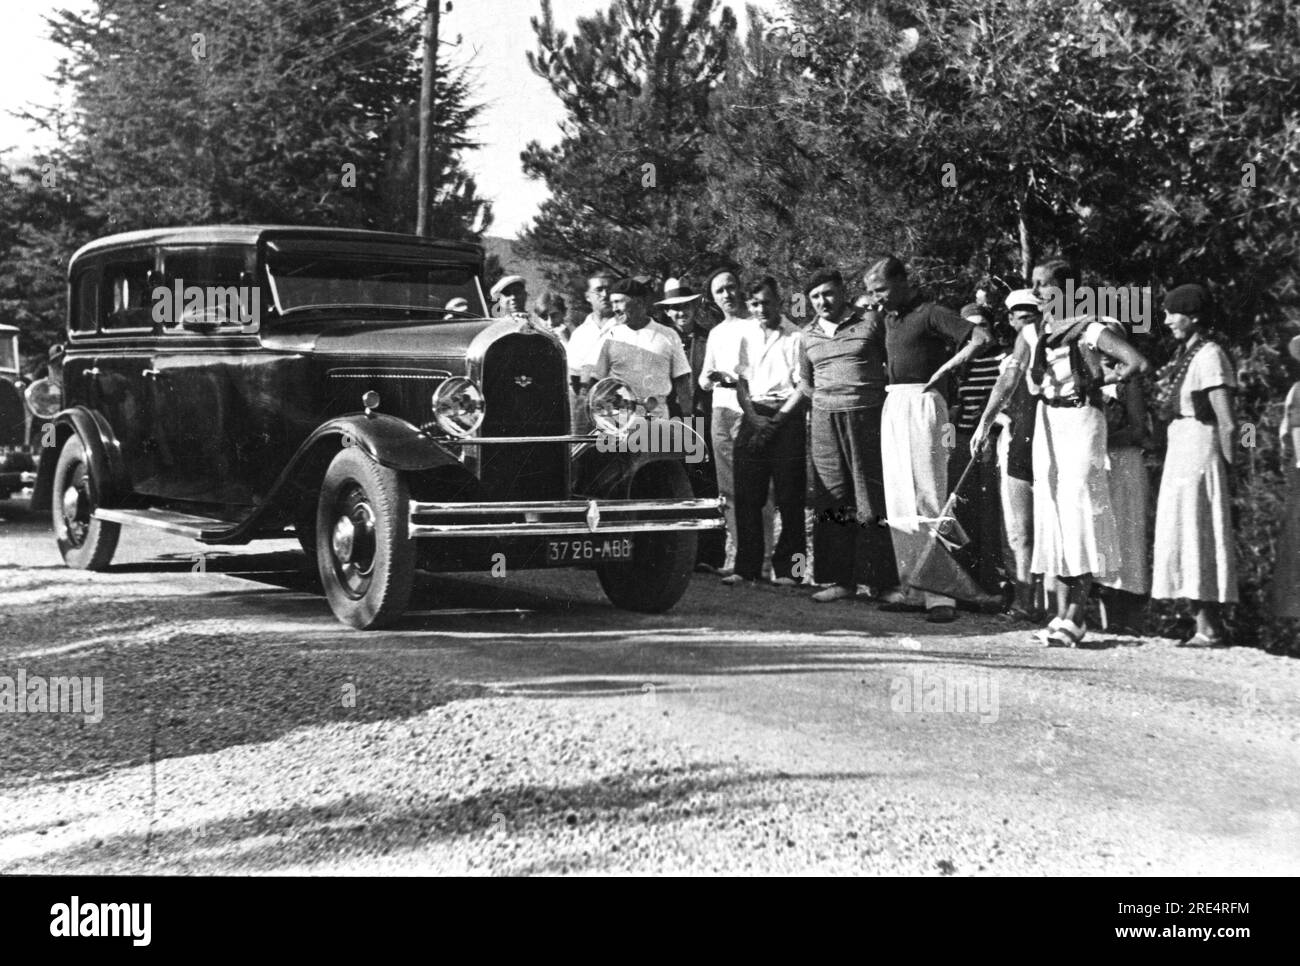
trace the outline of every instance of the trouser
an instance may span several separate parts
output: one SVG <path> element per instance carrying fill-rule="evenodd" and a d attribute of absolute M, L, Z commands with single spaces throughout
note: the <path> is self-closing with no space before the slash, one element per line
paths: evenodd
<path fill-rule="evenodd" d="M 1032 579 L 1031 565 L 1033 553 L 1033 487 L 1031 482 L 1017 478 L 1007 471 L 1011 432 L 1004 429 L 997 440 L 997 459 L 1001 469 L 999 485 L 1002 514 L 1003 550 L 1007 569 L 1018 583 L 1028 585 Z"/>
<path fill-rule="evenodd" d="M 730 567 L 733 563 L 736 550 L 736 528 L 734 478 L 734 444 L 744 414 L 736 410 L 725 408 L 714 408 L 711 430 L 711 439 L 716 467 L 716 476 L 719 493 L 727 502 L 725 511 L 726 537 L 726 566 Z"/>
<path fill-rule="evenodd" d="M 1003 565 L 999 470 L 997 462 L 991 458 L 981 458 L 972 470 L 953 514 L 970 541 L 966 556 L 974 562 L 973 575 L 986 592 L 995 593 L 1000 590 L 1003 577 L 1009 572 Z M 948 474 L 948 492 L 953 491 L 973 459 L 970 450 L 971 433 L 959 430 L 956 435 L 956 444 L 949 459 Z"/>
<path fill-rule="evenodd" d="M 775 490 L 775 502 L 781 523 L 780 534 L 772 554 L 773 577 L 802 578 L 806 547 L 803 516 L 805 479 L 804 468 L 806 436 L 803 418 L 791 418 L 775 432 L 768 445 L 761 450 L 754 448 L 754 431 L 746 421 L 741 423 L 735 446 L 734 478 L 736 497 L 737 550 L 734 572 L 746 578 L 757 579 L 761 573 L 769 528 L 764 521 L 764 509 L 771 491 Z M 755 405 L 758 415 L 773 416 L 777 409 Z"/>
<path fill-rule="evenodd" d="M 943 426 L 948 423 L 946 404 L 938 391 L 914 383 L 889 385 L 882 415 L 881 442 L 886 507 L 898 568 L 905 584 L 932 542 L 932 526 L 923 521 L 937 521 L 946 498 L 948 449 L 942 445 Z M 926 608 L 955 605 L 954 598 L 926 591 L 924 595 Z"/>
<path fill-rule="evenodd" d="M 813 499 L 816 516 L 813 530 L 815 582 L 853 587 L 860 583 L 879 588 L 893 587 L 899 579 L 889 532 L 878 524 L 885 506 L 881 460 L 881 407 L 836 412 L 813 409 L 810 444 L 813 481 Z"/>

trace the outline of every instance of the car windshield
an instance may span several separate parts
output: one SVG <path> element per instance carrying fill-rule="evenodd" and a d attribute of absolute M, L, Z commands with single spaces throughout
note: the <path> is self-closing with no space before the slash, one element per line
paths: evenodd
<path fill-rule="evenodd" d="M 425 320 L 430 313 L 449 320 L 487 317 L 475 264 L 432 264 L 423 252 L 413 252 L 411 258 L 356 252 L 299 252 L 272 249 L 267 255 L 267 268 L 278 313 L 283 316 L 310 310 L 369 309 L 384 312 L 419 313 Z"/>
<path fill-rule="evenodd" d="M 5 371 L 17 374 L 19 368 L 17 339 L 17 335 L 7 336 L 0 334 L 0 371 Z"/>

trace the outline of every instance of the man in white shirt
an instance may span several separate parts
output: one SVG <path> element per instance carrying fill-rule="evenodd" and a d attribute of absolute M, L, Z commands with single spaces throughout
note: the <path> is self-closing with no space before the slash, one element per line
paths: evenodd
<path fill-rule="evenodd" d="M 566 347 L 571 388 L 571 416 L 572 432 L 580 436 L 589 433 L 592 427 L 586 404 L 586 390 L 591 381 L 602 342 L 615 323 L 610 297 L 610 287 L 615 280 L 610 274 L 598 273 L 589 277 L 586 298 L 592 310 L 570 336 Z"/>
<path fill-rule="evenodd" d="M 736 395 L 737 375 L 741 339 L 744 333 L 758 328 L 759 323 L 748 314 L 738 275 L 732 270 L 718 270 L 708 279 L 707 294 L 724 313 L 724 319 L 710 331 L 701 373 L 697 379 L 701 388 L 712 394 L 711 444 L 716 465 L 719 493 L 728 500 L 725 512 L 728 535 L 727 564 L 733 563 L 736 544 L 734 468 L 734 446 L 743 414 Z"/>
<path fill-rule="evenodd" d="M 748 305 L 760 324 L 742 332 L 739 349 L 737 399 L 745 415 L 736 439 L 734 468 L 737 538 L 735 573 L 723 581 L 732 584 L 758 579 L 762 571 L 766 532 L 763 509 L 773 488 L 782 526 L 772 557 L 773 583 L 792 586 L 801 582 L 806 546 L 804 513 L 806 442 L 803 395 L 799 390 L 801 334 L 780 312 L 781 296 L 774 278 L 766 277 L 749 288 Z"/>
<path fill-rule="evenodd" d="M 596 380 L 612 375 L 627 383 L 639 399 L 646 401 L 646 416 L 665 420 L 669 415 L 668 395 L 675 392 L 679 406 L 689 407 L 691 395 L 691 371 L 679 337 L 672 329 L 651 320 L 648 311 L 649 287 L 635 279 L 623 279 L 611 287 L 610 294 L 616 324 L 610 330 L 601 343 L 593 375 Z"/>

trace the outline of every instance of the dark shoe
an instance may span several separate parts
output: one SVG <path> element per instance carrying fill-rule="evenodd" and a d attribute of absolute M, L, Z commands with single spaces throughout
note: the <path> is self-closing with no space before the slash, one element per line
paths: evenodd
<path fill-rule="evenodd" d="M 928 623 L 950 623 L 956 620 L 957 614 L 955 607 L 946 605 L 942 605 L 928 609 L 926 619 Z"/>
<path fill-rule="evenodd" d="M 917 605 L 901 602 L 887 602 L 879 605 L 878 610 L 891 613 L 920 613 L 926 609 L 921 605 Z"/>

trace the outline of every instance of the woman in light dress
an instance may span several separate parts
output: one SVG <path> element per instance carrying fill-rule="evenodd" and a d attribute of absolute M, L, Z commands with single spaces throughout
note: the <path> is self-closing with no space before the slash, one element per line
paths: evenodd
<path fill-rule="evenodd" d="M 1230 475 L 1236 426 L 1231 396 L 1238 382 L 1226 350 L 1208 337 L 1209 297 L 1200 284 L 1178 286 L 1165 296 L 1166 324 L 1181 345 L 1178 355 L 1158 374 L 1156 400 L 1159 414 L 1169 422 L 1167 451 L 1158 499 L 1153 562 L 1153 598 L 1191 601 L 1197 631 L 1179 646 L 1212 647 L 1228 644 L 1222 621 L 1222 605 L 1238 601 L 1235 535 L 1231 516 Z"/>
<path fill-rule="evenodd" d="M 1078 276 L 1068 262 L 1056 259 L 1034 268 L 1034 290 L 1044 308 L 1041 323 L 1022 327 L 1006 369 L 1000 377 L 970 444 L 978 454 L 1006 400 L 1026 376 L 1039 403 L 1033 445 L 1034 540 L 1031 570 L 1056 581 L 1057 615 L 1036 638 L 1047 646 L 1072 647 L 1081 643 L 1087 632 L 1085 610 L 1094 578 L 1113 579 L 1118 573 L 1120 548 L 1108 484 L 1105 417 L 1102 408 L 1102 385 L 1128 381 L 1150 368 L 1142 355 L 1095 316 L 1074 316 L 1066 302 L 1069 292 L 1077 290 Z M 1114 365 L 1101 365 L 1107 357 Z"/>

